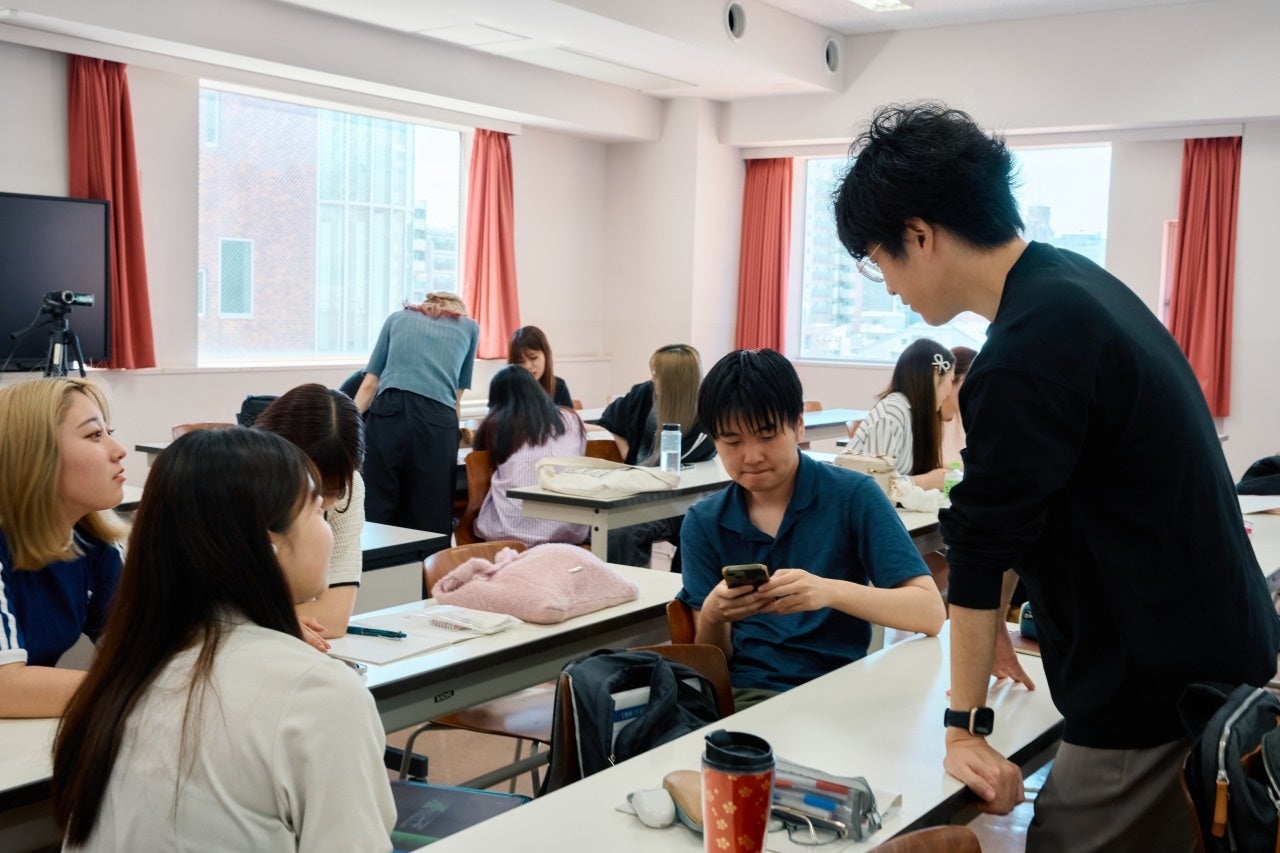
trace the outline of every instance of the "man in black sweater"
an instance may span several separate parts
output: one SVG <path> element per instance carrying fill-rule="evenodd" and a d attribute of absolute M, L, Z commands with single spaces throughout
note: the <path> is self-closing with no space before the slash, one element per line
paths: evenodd
<path fill-rule="evenodd" d="M 968 115 L 937 103 L 881 108 L 855 145 L 856 158 L 835 196 L 835 217 L 842 242 L 864 271 L 935 326 L 969 309 L 991 320 L 987 341 L 967 377 L 959 399 L 967 438 L 964 481 L 952 489 L 952 508 L 941 513 L 941 530 L 949 548 L 952 681 L 944 767 L 984 799 L 987 810 L 1003 814 L 1023 799 L 1020 771 L 986 743 L 993 716 L 985 707 L 989 674 L 1012 677 L 1032 687 L 1011 649 L 1002 616 L 1002 579 L 1010 567 L 1022 579 L 1032 604 L 1051 693 L 1065 720 L 1062 748 L 1036 804 L 1028 850 L 1193 850 L 1194 830 L 1178 786 L 1177 769 L 1189 744 L 1175 709 L 1183 687 L 1197 681 L 1263 684 L 1275 673 L 1280 628 L 1243 524 L 1232 480 L 1198 382 L 1173 338 L 1130 289 L 1086 258 L 1019 237 L 1023 225 L 1009 185 L 1015 164 L 1002 139 L 987 136 Z"/>

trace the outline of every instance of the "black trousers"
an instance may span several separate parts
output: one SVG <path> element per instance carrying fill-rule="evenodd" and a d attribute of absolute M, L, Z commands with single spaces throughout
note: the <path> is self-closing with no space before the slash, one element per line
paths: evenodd
<path fill-rule="evenodd" d="M 366 486 L 366 517 L 371 521 L 447 535 L 452 534 L 452 500 L 459 442 L 459 427 L 455 408 L 402 389 L 388 389 L 375 396 L 366 423 L 366 456 L 363 469 Z"/>

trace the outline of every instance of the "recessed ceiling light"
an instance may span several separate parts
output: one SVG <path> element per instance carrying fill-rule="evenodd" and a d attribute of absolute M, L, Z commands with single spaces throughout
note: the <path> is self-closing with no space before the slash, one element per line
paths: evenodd
<path fill-rule="evenodd" d="M 874 12 L 887 12 L 904 11 L 912 9 L 911 5 L 900 0 L 851 0 L 856 4 Z"/>

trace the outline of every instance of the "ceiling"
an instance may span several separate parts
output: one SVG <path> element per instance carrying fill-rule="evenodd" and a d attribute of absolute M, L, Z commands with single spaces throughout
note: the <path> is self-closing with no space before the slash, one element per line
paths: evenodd
<path fill-rule="evenodd" d="M 845 0 L 519 0 L 275 0 L 331 15 L 418 35 L 662 97 L 690 96 L 722 100 L 775 94 L 840 92 L 846 84 L 842 66 L 849 36 L 1027 18 L 1069 15 L 1138 7 L 1218 0 L 907 0 L 912 9 L 878 14 Z M 729 31 L 728 8 L 732 4 L 742 29 L 737 38 Z"/>

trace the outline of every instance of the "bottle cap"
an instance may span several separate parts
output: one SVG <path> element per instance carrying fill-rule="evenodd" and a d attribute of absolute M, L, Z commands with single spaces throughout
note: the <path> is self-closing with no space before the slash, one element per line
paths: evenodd
<path fill-rule="evenodd" d="M 681 425 L 674 423 L 663 423 L 663 431 L 668 430 L 681 431 Z"/>
<path fill-rule="evenodd" d="M 753 773 L 762 772 L 774 766 L 774 758 L 770 744 L 762 738 L 748 733 L 727 731 L 722 729 L 706 735 L 703 761 L 709 766 L 718 770 L 741 773 Z"/>
<path fill-rule="evenodd" d="M 961 463 L 958 461 L 954 461 L 950 463 L 949 468 L 952 470 L 961 470 Z"/>

